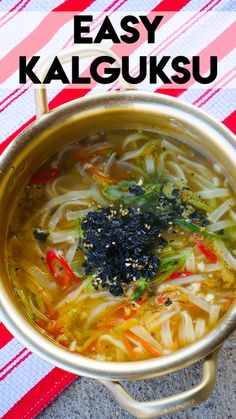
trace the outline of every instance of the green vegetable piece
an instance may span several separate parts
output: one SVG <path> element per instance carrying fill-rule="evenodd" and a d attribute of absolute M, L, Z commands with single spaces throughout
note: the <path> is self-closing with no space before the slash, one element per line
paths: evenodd
<path fill-rule="evenodd" d="M 78 310 L 76 308 L 72 308 L 68 313 L 68 314 L 71 318 L 75 320 L 77 318 L 78 314 Z"/>
<path fill-rule="evenodd" d="M 16 289 L 16 291 L 26 310 L 31 319 L 35 318 L 34 317 L 34 314 L 32 310 L 31 306 L 28 301 L 25 295 L 23 290 L 21 289 Z"/>
<path fill-rule="evenodd" d="M 46 309 L 45 311 L 45 307 L 43 299 L 41 295 L 37 294 L 35 294 L 35 299 L 37 304 L 40 311 L 40 312 L 45 313 Z"/>
<path fill-rule="evenodd" d="M 117 155 L 117 153 L 112 150 L 108 150 L 106 153 L 106 156 L 109 157 L 114 154 Z"/>
<path fill-rule="evenodd" d="M 174 221 L 175 223 L 176 224 L 194 233 L 196 233 L 207 237 L 214 238 L 228 238 L 230 237 L 226 234 L 217 234 L 207 231 L 205 227 L 202 227 L 190 222 L 183 220 L 178 219 Z"/>
<path fill-rule="evenodd" d="M 147 203 L 149 198 L 151 198 L 160 192 L 161 186 L 162 185 L 151 183 L 145 183 L 141 186 L 145 191 L 146 192 L 142 195 L 135 195 L 129 192 L 129 186 L 133 185 L 136 182 L 132 181 L 123 181 L 115 185 L 110 186 L 104 189 L 104 192 L 107 197 L 112 200 L 117 200 L 123 203 L 124 204 L 129 204 L 137 202 L 146 203 Z"/>
<path fill-rule="evenodd" d="M 85 288 L 87 291 L 94 291 L 95 287 L 94 289 L 93 280 L 93 276 L 88 276 L 86 280 L 85 279 L 86 283 Z"/>
<path fill-rule="evenodd" d="M 145 278 L 141 277 L 139 280 L 139 284 L 138 287 L 135 288 L 134 294 L 132 300 L 134 302 L 139 300 L 142 296 L 147 288 L 149 284 L 149 283 Z"/>
<path fill-rule="evenodd" d="M 84 276 L 84 269 L 83 267 L 84 259 L 80 258 L 79 259 L 72 263 L 71 267 L 72 267 L 73 272 L 77 274 L 79 277 Z"/>
<path fill-rule="evenodd" d="M 203 202 L 196 199 L 191 199 L 189 200 L 190 204 L 191 204 L 196 207 L 196 208 L 201 209 L 207 212 L 212 212 L 212 208 L 210 206 Z"/>
<path fill-rule="evenodd" d="M 158 283 L 162 282 L 169 277 L 172 273 L 176 272 L 181 269 L 189 255 L 190 251 L 186 251 L 176 256 L 163 259 L 160 260 L 160 264 L 158 274 L 156 278 L 151 281 L 151 285 L 160 284 Z"/>

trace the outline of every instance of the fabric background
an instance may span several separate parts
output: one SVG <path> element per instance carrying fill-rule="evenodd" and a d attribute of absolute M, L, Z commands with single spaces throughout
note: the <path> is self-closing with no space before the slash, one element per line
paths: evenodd
<path fill-rule="evenodd" d="M 233 16 L 216 23 L 209 12 L 236 11 L 236 0 L 212 0 L 208 1 L 194 0 L 165 0 L 161 1 L 151 0 L 145 2 L 137 0 L 116 0 L 112 1 L 96 0 L 68 0 L 63 2 L 59 0 L 44 1 L 40 0 L 0 0 L 0 76 L 2 83 L 14 80 L 17 76 L 16 56 L 20 48 L 25 48 L 25 54 L 45 56 L 66 46 L 72 45 L 73 35 L 69 30 L 68 22 L 61 22 L 58 27 L 50 28 L 50 11 L 83 11 L 87 13 L 98 12 L 97 26 L 101 22 L 105 14 L 109 15 L 118 11 L 126 12 L 141 11 L 147 13 L 154 11 L 168 11 L 173 12 L 169 20 L 160 30 L 157 45 L 149 45 L 142 40 L 135 49 L 129 46 L 129 54 L 132 58 L 133 67 L 135 70 L 137 55 L 163 54 L 181 48 L 184 55 L 199 55 L 204 58 L 213 50 L 218 56 L 222 74 L 212 88 L 198 89 L 194 83 L 186 89 L 156 89 L 194 104 L 210 113 L 236 133 L 235 89 L 236 63 L 236 52 L 235 45 L 236 23 Z M 60 392 L 75 380 L 75 376 L 52 366 L 22 346 L 0 322 L 0 417 L 13 419 L 34 418 Z M 0 153 L 12 141 L 19 132 L 35 119 L 35 107 L 32 87 L 29 82 L 26 86 L 19 86 L 15 89 L 0 87 Z M 92 89 L 49 89 L 49 99 L 51 109 L 67 101 L 100 91 L 112 90 L 118 87 L 115 85 L 106 87 L 96 86 Z M 41 19 L 30 20 L 25 17 L 27 11 L 47 11 L 48 15 Z M 193 12 L 191 19 L 178 20 L 178 11 Z M 207 59 L 203 68 L 207 74 Z M 113 50 L 119 50 L 116 45 Z"/>

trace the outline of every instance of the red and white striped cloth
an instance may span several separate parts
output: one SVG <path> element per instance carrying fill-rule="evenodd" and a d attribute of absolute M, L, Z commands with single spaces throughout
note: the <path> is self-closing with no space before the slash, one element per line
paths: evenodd
<path fill-rule="evenodd" d="M 142 55 L 178 55 L 180 50 L 186 56 L 201 55 L 203 73 L 209 71 L 209 55 L 217 55 L 219 60 L 220 76 L 211 88 L 200 89 L 192 82 L 185 88 L 167 89 L 160 85 L 157 90 L 195 104 L 225 123 L 232 131 L 236 132 L 235 92 L 236 63 L 235 35 L 236 31 L 235 14 L 236 0 L 211 0 L 207 1 L 197 0 L 149 0 L 145 3 L 140 0 L 116 0 L 112 2 L 103 0 L 51 0 L 47 2 L 40 0 L 0 0 L 0 81 L 7 86 L 13 85 L 17 77 L 19 55 L 38 55 L 45 56 L 73 43 L 72 26 L 68 20 L 71 16 L 63 12 L 85 12 L 89 14 L 96 13 L 96 18 L 91 27 L 92 32 L 100 25 L 105 14 L 110 15 L 117 12 L 130 13 L 140 11 L 147 14 L 154 12 L 170 12 L 164 25 L 159 29 L 156 43 L 148 45 L 143 35 L 135 45 L 126 45 L 125 54 L 131 57 L 133 75 L 137 69 L 137 56 Z M 6 418 L 22 419 L 35 417 L 53 398 L 76 378 L 74 375 L 54 367 L 30 352 L 17 341 L 0 322 L 0 416 Z M 26 86 L 0 88 L 0 153 L 12 141 L 16 135 L 35 119 L 34 100 L 32 86 L 29 82 Z M 49 90 L 50 109 L 67 101 L 105 89 L 96 85 L 91 89 L 62 88 L 59 92 L 54 89 Z M 225 19 L 214 19 L 212 12 L 224 12 Z M 109 45 L 118 55 L 122 55 L 121 47 Z M 52 11 L 62 12 L 52 24 Z M 26 12 L 45 12 L 33 14 L 33 19 Z M 106 89 L 111 90 L 117 88 L 115 84 Z M 182 14 L 178 12 L 192 12 Z"/>

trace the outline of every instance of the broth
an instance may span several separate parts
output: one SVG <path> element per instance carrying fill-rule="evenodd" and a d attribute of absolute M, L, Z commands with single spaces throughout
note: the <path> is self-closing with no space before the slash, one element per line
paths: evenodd
<path fill-rule="evenodd" d="M 174 140 L 149 131 L 115 130 L 83 138 L 65 148 L 43 165 L 32 177 L 20 195 L 11 217 L 7 244 L 9 273 L 16 293 L 30 318 L 38 329 L 59 345 L 70 351 L 103 361 L 136 361 L 168 354 L 199 339 L 214 327 L 230 306 L 235 295 L 236 248 L 236 203 L 234 195 L 219 167 L 188 146 Z"/>

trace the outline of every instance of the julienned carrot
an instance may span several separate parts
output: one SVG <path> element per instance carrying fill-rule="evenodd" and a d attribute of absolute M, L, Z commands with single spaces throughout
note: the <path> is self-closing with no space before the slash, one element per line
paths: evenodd
<path fill-rule="evenodd" d="M 90 152 L 81 150 L 77 150 L 75 153 L 75 156 L 76 160 L 82 163 L 84 162 L 88 162 L 88 161 L 92 156 L 93 154 Z"/>
<path fill-rule="evenodd" d="M 48 323 L 42 320 L 37 320 L 36 323 L 38 326 L 44 330 L 49 333 L 53 333 L 53 334 L 55 337 L 61 334 L 62 332 L 62 331 L 59 325 L 55 324 L 51 326 L 48 325 Z"/>
<path fill-rule="evenodd" d="M 110 151 L 114 151 L 114 147 L 111 145 L 107 145 L 107 146 L 99 150 L 93 151 L 85 150 L 81 150 L 81 149 L 76 151 L 75 154 L 76 159 L 80 162 L 88 162 L 89 159 L 96 155 L 103 155 L 104 153 L 105 152 Z"/>
<path fill-rule="evenodd" d="M 233 301 L 233 298 L 232 297 L 228 297 L 228 298 L 225 304 L 226 304 L 226 310 L 228 310 L 231 305 Z"/>
<path fill-rule="evenodd" d="M 129 303 L 125 303 L 113 309 L 109 312 L 109 317 L 110 319 L 111 315 L 115 315 L 114 314 L 118 317 L 125 320 L 129 319 L 129 318 L 134 316 L 136 312 L 136 310 L 135 310 L 130 307 L 129 308 Z M 128 311 L 128 312 L 125 311 L 126 307 Z"/>
<path fill-rule="evenodd" d="M 108 329 L 112 329 L 124 323 L 125 321 L 125 319 L 117 319 L 106 323 L 102 323 L 99 327 L 99 329 L 105 330 Z"/>
<path fill-rule="evenodd" d="M 140 299 L 136 301 L 136 304 L 141 305 L 145 302 L 148 296 L 146 292 L 145 294 L 142 295 Z"/>
<path fill-rule="evenodd" d="M 90 170 L 92 174 L 92 175 L 101 180 L 106 182 L 107 183 L 112 184 L 116 183 L 116 180 L 111 178 L 110 176 L 106 175 L 93 166 L 91 166 Z"/>
<path fill-rule="evenodd" d="M 58 324 L 54 324 L 52 327 L 48 327 L 48 331 L 52 333 L 56 336 L 60 335 L 62 332 L 62 330 Z"/>
<path fill-rule="evenodd" d="M 137 356 L 130 343 L 126 335 L 124 334 L 126 333 L 123 333 L 122 338 L 126 348 L 132 360 L 135 361 L 137 358 Z"/>
<path fill-rule="evenodd" d="M 42 329 L 46 331 L 47 329 L 47 322 L 40 320 L 36 320 L 35 323 Z"/>
<path fill-rule="evenodd" d="M 124 333 L 127 337 L 132 339 L 139 343 L 154 357 L 158 357 L 160 356 L 160 352 L 155 349 L 149 342 L 147 342 L 129 330 L 126 330 Z"/>
<path fill-rule="evenodd" d="M 57 315 L 54 309 L 51 305 L 46 304 L 47 311 L 46 312 L 46 316 L 49 317 L 50 320 L 56 320 L 58 316 Z"/>
<path fill-rule="evenodd" d="M 56 320 L 58 316 L 57 315 L 53 306 L 51 302 L 47 296 L 45 292 L 40 289 L 39 288 L 38 292 L 42 297 L 44 303 L 46 307 L 46 310 L 45 315 L 51 320 Z"/>
<path fill-rule="evenodd" d="M 179 340 L 175 339 L 173 341 L 173 349 L 177 350 L 179 347 L 178 341 Z"/>
<path fill-rule="evenodd" d="M 88 353 L 89 354 L 90 352 L 94 352 L 97 348 L 97 341 L 93 341 L 95 342 L 92 342 L 89 346 L 84 352 L 84 353 Z"/>

